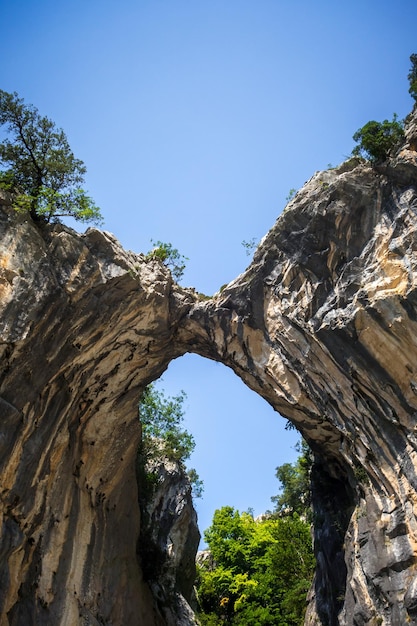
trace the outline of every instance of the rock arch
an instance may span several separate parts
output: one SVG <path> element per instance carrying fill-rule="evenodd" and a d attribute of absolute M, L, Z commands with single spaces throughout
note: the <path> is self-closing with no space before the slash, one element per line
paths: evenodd
<path fill-rule="evenodd" d="M 417 323 L 416 272 L 417 159 L 411 143 L 416 131 L 415 118 L 410 118 L 406 143 L 401 152 L 379 171 L 354 159 L 335 170 L 318 173 L 301 189 L 261 244 L 249 269 L 208 301 L 174 283 L 165 267 L 123 250 L 111 235 L 90 229 L 84 236 L 58 224 L 40 229 L 11 210 L 5 197 L 1 211 L 0 338 L 1 367 L 0 380 L 0 625 L 101 623 L 162 624 L 135 554 L 140 524 L 134 462 L 140 431 L 134 408 L 143 386 L 160 376 L 171 360 L 189 351 L 228 365 L 246 383 L 299 428 L 317 454 L 313 479 L 318 567 L 306 624 L 397 624 L 417 621 L 416 525 Z"/>

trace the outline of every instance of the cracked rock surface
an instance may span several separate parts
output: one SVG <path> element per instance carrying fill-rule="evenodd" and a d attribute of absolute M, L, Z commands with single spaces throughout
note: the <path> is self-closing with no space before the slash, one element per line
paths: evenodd
<path fill-rule="evenodd" d="M 312 480 L 317 567 L 305 623 L 347 626 L 417 624 L 417 472 L 417 112 L 409 117 L 404 146 L 383 166 L 373 167 L 354 158 L 333 170 L 316 173 L 296 195 L 260 245 L 249 268 L 212 299 L 202 302 L 193 290 L 179 287 L 161 264 L 123 250 L 112 235 L 90 228 L 83 236 L 61 225 L 39 227 L 13 211 L 3 197 L 0 219 L 0 625 L 137 624 L 147 626 L 169 623 L 159 609 L 136 549 L 141 527 L 134 459 L 141 433 L 136 408 L 143 387 L 160 376 L 171 360 L 189 351 L 227 364 L 248 385 L 297 426 L 316 454 Z M 192 624 L 193 617 L 185 608 L 176 623 Z"/>

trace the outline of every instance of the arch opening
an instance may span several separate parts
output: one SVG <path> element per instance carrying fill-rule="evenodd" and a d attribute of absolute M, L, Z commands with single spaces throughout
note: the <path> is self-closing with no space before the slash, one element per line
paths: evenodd
<path fill-rule="evenodd" d="M 286 421 L 263 398 L 247 387 L 243 381 L 224 365 L 195 354 L 187 354 L 172 361 L 160 379 L 160 387 L 172 396 L 182 389 L 187 395 L 184 425 L 195 438 L 196 446 L 188 464 L 195 468 L 205 484 L 203 498 L 196 501 L 200 529 L 204 531 L 210 523 L 215 509 L 228 504 L 242 511 L 252 507 L 255 515 L 260 515 L 272 507 L 270 498 L 278 493 L 279 485 L 275 473 L 276 466 L 289 462 L 294 462 L 298 455 L 294 447 L 301 437 L 297 431 L 285 429 Z"/>
<path fill-rule="evenodd" d="M 160 388 L 172 396 L 182 389 L 188 394 L 184 426 L 196 437 L 196 449 L 190 460 L 207 486 L 208 476 L 209 494 L 207 506 L 202 506 L 205 501 L 195 503 L 199 519 L 198 524 L 201 532 L 211 524 L 214 510 L 229 505 L 243 512 L 252 508 L 257 516 L 272 508 L 269 500 L 280 489 L 275 474 L 276 467 L 286 462 L 292 462 L 299 456 L 294 447 L 301 435 L 297 431 L 285 429 L 285 418 L 279 414 L 258 394 L 247 387 L 239 377 L 221 363 L 193 354 L 187 354 L 173 360 L 159 380 Z M 338 615 L 344 603 L 347 574 L 344 545 L 345 536 L 356 499 L 356 492 L 350 485 L 346 472 L 337 460 L 325 459 L 317 453 L 311 476 L 314 509 L 313 518 L 315 534 L 314 544 L 317 561 L 317 573 L 314 584 L 315 608 L 323 624 L 338 625 Z M 257 510 L 253 505 L 250 494 L 255 492 L 257 499 Z M 263 461 L 256 468 L 258 457 Z M 267 454 L 261 447 L 266 444 Z M 206 548 L 202 541 L 199 548 Z"/>

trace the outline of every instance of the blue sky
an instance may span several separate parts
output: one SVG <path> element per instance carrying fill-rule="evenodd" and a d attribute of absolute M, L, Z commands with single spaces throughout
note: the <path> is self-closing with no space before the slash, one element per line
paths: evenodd
<path fill-rule="evenodd" d="M 395 111 L 402 118 L 412 109 L 407 80 L 410 53 L 417 52 L 417 4 L 415 0 L 338 2 L 289 0 L 99 0 L 2 0 L 0 5 L 1 41 L 0 89 L 14 91 L 65 130 L 74 153 L 87 164 L 86 187 L 104 214 L 104 228 L 114 233 L 125 247 L 143 253 L 151 249 L 150 239 L 170 242 L 189 259 L 182 283 L 210 295 L 243 271 L 249 262 L 241 241 L 262 238 L 281 213 L 290 189 L 300 187 L 316 171 L 342 162 L 353 148 L 352 134 L 370 119 L 390 119 Z M 161 384 L 169 395 L 184 389 L 188 395 L 186 424 L 198 443 L 191 462 L 205 482 L 205 497 L 197 503 L 201 530 L 209 525 L 214 509 L 227 504 L 260 513 L 271 506 L 270 497 L 278 492 L 275 466 L 295 459 L 296 434 L 284 430 L 285 421 L 226 368 L 195 356 L 185 356 L 170 365 Z"/>

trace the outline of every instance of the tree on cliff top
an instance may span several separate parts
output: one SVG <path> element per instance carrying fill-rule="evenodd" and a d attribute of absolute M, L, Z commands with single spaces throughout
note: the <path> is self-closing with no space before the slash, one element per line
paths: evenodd
<path fill-rule="evenodd" d="M 353 136 L 353 140 L 359 144 L 352 151 L 353 156 L 363 156 L 369 159 L 373 164 L 380 163 L 386 160 L 390 152 L 399 145 L 404 135 L 404 126 L 402 121 L 398 120 L 397 116 L 395 113 L 392 121 L 385 120 L 381 123 L 373 120 L 370 121 L 357 131 Z"/>
<path fill-rule="evenodd" d="M 25 104 L 16 92 L 12 94 L 0 90 L 0 125 L 5 126 L 6 136 L 0 144 L 0 186 L 10 190 L 16 194 L 14 208 L 27 211 L 35 221 L 43 221 L 59 220 L 60 217 L 69 216 L 79 221 L 100 223 L 102 219 L 99 209 L 82 188 L 86 168 L 82 161 L 75 158 L 64 131 L 60 129 L 47 117 L 42 117 L 34 106 Z"/>
<path fill-rule="evenodd" d="M 404 136 L 404 122 L 398 119 L 395 113 L 392 121 L 385 120 L 381 123 L 374 120 L 370 121 L 361 128 L 357 130 L 353 137 L 354 141 L 358 144 L 352 151 L 353 156 L 362 156 L 368 159 L 375 164 L 381 163 L 387 159 L 391 151 L 399 146 Z M 411 67 L 407 77 L 409 82 L 409 92 L 412 98 L 417 101 L 417 54 L 410 55 Z"/>

